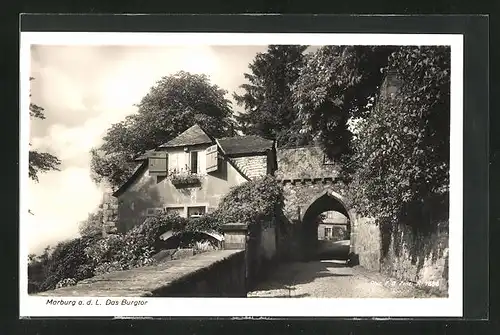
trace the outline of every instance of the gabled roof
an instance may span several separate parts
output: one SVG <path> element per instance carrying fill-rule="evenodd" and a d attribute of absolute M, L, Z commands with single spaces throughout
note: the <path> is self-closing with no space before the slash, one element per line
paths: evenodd
<path fill-rule="evenodd" d="M 134 161 L 141 161 L 146 160 L 149 156 L 148 157 L 149 153 L 156 151 L 154 150 L 156 149 L 152 149 L 148 150 L 141 154 L 136 156 L 134 159 Z"/>
<path fill-rule="evenodd" d="M 264 153 L 269 150 L 272 150 L 274 145 L 274 141 L 263 138 L 259 136 L 253 135 L 248 135 L 246 136 L 240 136 L 230 137 L 219 139 L 217 141 L 223 152 L 228 155 L 247 154 L 255 154 Z"/>
<path fill-rule="evenodd" d="M 209 144 L 214 142 L 207 134 L 199 125 L 195 124 L 179 135 L 173 139 L 159 146 L 159 148 L 168 148 L 175 147 L 188 146 L 202 144 Z"/>
<path fill-rule="evenodd" d="M 111 194 L 115 197 L 117 197 L 120 195 L 138 178 L 142 172 L 146 170 L 148 166 L 148 162 L 145 160 L 137 166 L 132 174 L 127 180 L 124 184 L 123 184 L 115 191 Z"/>

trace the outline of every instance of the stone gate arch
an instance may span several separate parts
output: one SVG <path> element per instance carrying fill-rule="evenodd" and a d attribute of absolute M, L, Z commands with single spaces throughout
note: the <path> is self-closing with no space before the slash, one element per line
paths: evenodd
<path fill-rule="evenodd" d="M 304 212 L 301 220 L 303 247 L 305 252 L 310 254 L 315 252 L 315 243 L 317 243 L 318 237 L 318 223 L 317 218 L 321 213 L 329 211 L 335 211 L 344 215 L 348 220 L 348 225 L 347 225 L 349 240 L 349 246 L 345 256 L 346 257 L 354 251 L 353 240 L 353 229 L 356 225 L 356 219 L 357 219 L 355 211 L 349 207 L 345 198 L 341 195 L 331 189 L 327 189 L 313 195 L 312 195 L 310 200 L 304 207 Z"/>

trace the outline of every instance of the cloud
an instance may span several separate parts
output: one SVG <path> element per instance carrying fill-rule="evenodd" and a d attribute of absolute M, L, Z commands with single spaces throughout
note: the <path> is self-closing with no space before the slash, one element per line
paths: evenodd
<path fill-rule="evenodd" d="M 40 252 L 48 243 L 53 245 L 59 241 L 78 235 L 78 223 L 86 218 L 89 212 L 95 210 L 101 199 L 103 190 L 92 183 L 87 168 L 69 167 L 60 172 L 54 171 L 39 176 L 40 183 L 30 183 L 28 191 L 28 206 L 34 214 L 27 223 L 28 239 L 30 252 Z"/>

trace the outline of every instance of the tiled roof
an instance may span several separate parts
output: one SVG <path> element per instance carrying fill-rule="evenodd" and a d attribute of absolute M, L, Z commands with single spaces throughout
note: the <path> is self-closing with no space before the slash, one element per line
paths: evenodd
<path fill-rule="evenodd" d="M 141 154 L 136 156 L 134 159 L 134 161 L 139 161 L 146 160 L 148 158 L 148 154 L 155 151 L 155 149 L 150 149 L 152 150 L 148 150 Z"/>
<path fill-rule="evenodd" d="M 254 135 L 250 135 L 246 136 L 240 136 L 218 139 L 218 142 L 224 153 L 228 155 L 242 154 L 263 153 L 273 148 L 274 141 L 270 140 Z"/>
<path fill-rule="evenodd" d="M 206 144 L 214 142 L 207 134 L 199 125 L 196 124 L 191 127 L 173 139 L 159 146 L 161 148 L 178 147 L 183 146 L 187 146 L 201 144 Z"/>

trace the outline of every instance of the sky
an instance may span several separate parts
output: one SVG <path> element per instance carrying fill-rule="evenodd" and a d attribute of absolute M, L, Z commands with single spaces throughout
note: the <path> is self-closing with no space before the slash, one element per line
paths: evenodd
<path fill-rule="evenodd" d="M 265 51 L 266 46 L 188 46 L 184 47 L 164 46 L 139 47 L 129 46 L 67 46 L 31 45 L 31 76 L 35 78 L 31 83 L 31 102 L 43 107 L 46 120 L 33 119 L 30 125 L 30 141 L 33 149 L 54 154 L 62 161 L 60 170 L 40 174 L 38 183 L 30 181 L 28 191 L 28 205 L 33 214 L 27 223 L 29 234 L 29 252 L 38 253 L 48 245 L 54 246 L 60 241 L 78 236 L 78 223 L 86 219 L 89 212 L 93 212 L 100 203 L 104 189 L 94 184 L 90 178 L 90 148 L 101 145 L 103 135 L 112 124 L 120 121 L 136 110 L 134 106 L 161 77 L 170 75 L 182 70 L 190 72 L 207 74 L 213 83 L 228 91 L 227 98 L 232 99 L 232 94 L 245 80 L 243 74 L 248 71 L 248 65 L 258 52 Z M 233 109 L 239 111 L 239 107 L 234 104 Z"/>

